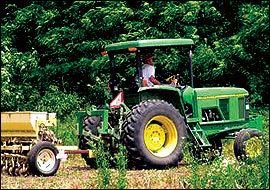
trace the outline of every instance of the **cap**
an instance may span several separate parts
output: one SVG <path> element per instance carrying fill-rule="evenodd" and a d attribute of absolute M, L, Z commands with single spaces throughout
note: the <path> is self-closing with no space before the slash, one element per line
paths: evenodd
<path fill-rule="evenodd" d="M 154 56 L 151 54 L 146 54 L 144 55 L 142 60 L 144 61 Z"/>

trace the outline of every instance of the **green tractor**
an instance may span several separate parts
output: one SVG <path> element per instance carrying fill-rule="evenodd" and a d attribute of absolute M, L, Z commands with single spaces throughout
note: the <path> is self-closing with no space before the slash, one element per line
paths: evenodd
<path fill-rule="evenodd" d="M 79 143 L 79 148 L 83 150 L 90 149 L 88 154 L 82 154 L 87 164 L 94 167 L 95 165 L 95 155 L 92 153 L 90 144 L 97 144 L 98 140 L 100 139 L 109 146 L 112 152 L 117 151 L 120 143 L 124 144 L 128 151 L 128 161 L 137 167 L 144 168 L 163 168 L 177 165 L 183 156 L 182 154 L 183 144 L 185 140 L 192 143 L 197 156 L 209 149 L 213 149 L 221 153 L 222 147 L 222 139 L 234 138 L 234 153 L 238 160 L 254 155 L 246 142 L 252 139 L 257 139 L 261 136 L 262 124 L 262 116 L 257 116 L 249 115 L 248 99 L 248 91 L 242 88 L 228 87 L 198 88 L 194 88 L 192 69 L 192 50 L 194 46 L 193 40 L 189 39 L 153 39 L 149 40 L 141 40 L 116 43 L 105 46 L 103 55 L 108 55 L 111 69 L 110 88 L 110 92 L 112 96 L 112 101 L 101 108 L 93 107 L 86 111 L 79 111 L 77 115 L 77 120 Z M 153 52 L 161 50 L 166 51 L 171 48 L 182 48 L 186 50 L 187 54 L 187 62 L 189 66 L 187 74 L 191 84 L 179 84 L 180 79 L 178 74 L 173 76 L 178 78 L 178 83 L 173 85 L 169 84 L 156 85 L 152 87 L 142 87 L 142 55 L 146 53 Z M 121 81 L 126 81 L 118 78 L 116 64 L 117 56 L 133 54 L 135 62 L 136 74 L 128 85 L 120 85 Z M 262 144 L 257 148 L 262 149 Z"/>

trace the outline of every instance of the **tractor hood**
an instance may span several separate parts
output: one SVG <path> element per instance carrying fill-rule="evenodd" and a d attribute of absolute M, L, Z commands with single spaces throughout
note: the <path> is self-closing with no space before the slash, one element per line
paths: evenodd
<path fill-rule="evenodd" d="M 183 96 L 184 102 L 187 103 L 192 104 L 197 98 L 197 100 L 210 99 L 224 98 L 237 97 L 241 97 L 248 96 L 248 91 L 242 88 L 228 87 L 220 87 L 202 88 L 193 88 L 189 86 L 188 86 L 184 89 Z"/>
<path fill-rule="evenodd" d="M 221 98 L 237 97 L 241 97 L 248 96 L 248 91 L 242 88 L 228 87 L 214 87 L 212 88 L 195 88 L 195 90 L 197 94 L 197 99 L 204 99 Z"/>
<path fill-rule="evenodd" d="M 185 100 L 186 99 L 192 99 L 195 90 L 196 96 L 197 94 L 197 99 L 203 99 L 220 98 L 239 97 L 249 96 L 248 91 L 242 88 L 230 87 L 221 87 L 201 88 L 193 88 L 189 86 L 187 86 L 184 90 L 183 95 Z M 153 90 L 159 91 L 164 90 L 175 91 L 179 93 L 179 88 L 177 88 L 167 85 L 156 85 L 153 87 L 141 87 L 138 92 Z"/>

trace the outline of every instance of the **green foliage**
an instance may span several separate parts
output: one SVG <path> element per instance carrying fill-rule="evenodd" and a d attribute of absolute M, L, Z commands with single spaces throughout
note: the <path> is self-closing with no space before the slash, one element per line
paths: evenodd
<path fill-rule="evenodd" d="M 76 92 L 83 99 L 82 104 L 88 103 L 103 104 L 107 98 L 105 85 L 97 85 L 99 79 L 105 83 L 109 78 L 109 69 L 108 61 L 101 59 L 99 53 L 105 45 L 114 42 L 141 39 L 164 38 L 177 38 L 184 37 L 194 39 L 197 46 L 194 53 L 194 65 L 195 83 L 196 87 L 209 86 L 237 86 L 246 88 L 250 91 L 251 103 L 257 106 L 264 106 L 265 102 L 269 102 L 268 89 L 270 84 L 266 82 L 269 78 L 269 68 L 266 58 L 269 53 L 269 5 L 263 2 L 259 3 L 245 2 L 237 3 L 231 2 L 193 1 L 183 2 L 173 1 L 135 2 L 115 1 L 64 2 L 35 2 L 12 4 L 5 4 L 4 15 L 2 19 L 1 34 L 1 43 L 2 75 L 1 106 L 3 110 L 16 110 L 33 109 L 34 105 L 46 91 L 50 90 L 51 85 L 57 86 L 59 90 L 68 94 Z M 161 62 L 159 73 L 169 74 L 179 67 L 178 60 L 174 56 L 178 54 L 174 51 L 170 57 Z M 27 102 L 26 108 L 22 106 Z M 100 96 L 100 100 L 95 99 Z"/>
<path fill-rule="evenodd" d="M 71 146 L 76 146 L 79 144 L 79 140 L 77 136 L 78 131 L 77 133 L 76 120 L 76 112 L 74 111 L 69 115 L 62 119 L 61 120 L 59 119 L 56 121 L 58 122 L 56 128 L 52 128 L 51 130 L 56 134 L 57 138 L 62 140 L 62 145 Z"/>
<path fill-rule="evenodd" d="M 255 189 L 265 189 L 269 188 L 269 151 L 270 150 L 266 151 L 269 146 L 265 148 L 266 153 L 262 156 L 257 158 L 255 162 L 249 164 L 244 162 L 239 162 L 233 161 L 229 159 L 228 155 L 223 155 L 219 158 L 215 160 L 209 165 L 205 165 L 199 166 L 196 161 L 191 163 L 189 163 L 192 173 L 190 177 L 186 179 L 191 188 L 200 189 L 206 188 L 217 189 L 225 188 L 228 189 L 242 188 Z"/>
<path fill-rule="evenodd" d="M 103 141 L 99 140 L 97 146 L 95 150 L 94 148 L 94 153 L 96 156 L 96 162 L 98 170 L 97 178 L 98 182 L 98 188 L 101 189 L 105 189 L 109 188 L 109 186 L 111 178 L 110 173 L 111 175 L 110 165 L 110 161 L 111 157 L 110 153 L 104 146 L 104 145 Z"/>
<path fill-rule="evenodd" d="M 119 151 L 114 157 L 116 164 L 116 165 L 118 172 L 118 189 L 125 189 L 127 186 L 128 181 L 127 180 L 127 151 L 125 147 L 121 143 L 119 146 Z"/>
<path fill-rule="evenodd" d="M 113 156 L 108 145 L 103 140 L 99 139 L 96 143 L 92 142 L 89 142 L 89 146 L 90 145 L 92 150 L 93 150 L 96 157 L 97 171 L 97 178 L 98 188 L 102 189 L 106 189 L 111 188 L 116 185 L 118 189 L 124 189 L 126 188 L 128 184 L 127 177 L 127 151 L 125 147 L 121 144 L 119 144 L 118 151 Z M 115 184 L 114 180 L 111 180 L 111 175 L 112 171 L 110 167 L 115 166 L 118 174 L 116 184 Z"/>
<path fill-rule="evenodd" d="M 46 111 L 52 113 L 57 113 L 57 117 L 60 119 L 65 119 L 65 117 L 69 115 L 73 112 L 77 110 L 78 112 L 80 105 L 81 101 L 77 94 L 78 93 L 68 94 L 67 94 L 59 90 L 57 86 L 52 86 L 52 84 L 49 88 L 41 98 L 37 104 L 35 108 L 39 111 Z"/>

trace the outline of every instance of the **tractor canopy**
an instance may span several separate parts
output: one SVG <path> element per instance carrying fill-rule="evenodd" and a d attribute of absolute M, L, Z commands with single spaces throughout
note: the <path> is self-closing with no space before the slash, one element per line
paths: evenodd
<path fill-rule="evenodd" d="M 104 50 L 107 51 L 112 51 L 125 50 L 130 51 L 127 49 L 132 48 L 149 48 L 153 47 L 178 46 L 189 45 L 193 45 L 194 43 L 192 39 L 187 39 L 181 38 L 179 39 L 155 39 L 143 40 L 131 41 L 115 43 L 105 46 Z"/>

